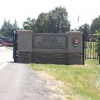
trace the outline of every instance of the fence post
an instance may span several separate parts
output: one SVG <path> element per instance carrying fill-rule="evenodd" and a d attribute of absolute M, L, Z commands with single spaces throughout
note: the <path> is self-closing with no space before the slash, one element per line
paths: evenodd
<path fill-rule="evenodd" d="M 14 31 L 13 36 L 13 42 L 14 46 L 13 47 L 13 58 L 15 63 L 17 60 L 17 53 L 16 53 L 18 48 L 17 45 L 18 47 L 17 40 L 17 36 L 18 38 L 17 33 L 17 31 Z"/>
<path fill-rule="evenodd" d="M 84 49 L 85 45 L 84 47 L 84 42 L 85 38 L 84 40 L 85 36 L 83 33 L 82 40 L 83 44 L 83 48 L 81 49 L 83 49 L 82 58 L 82 65 L 86 64 L 85 63 L 84 56 Z"/>
<path fill-rule="evenodd" d="M 98 39 L 98 51 L 99 61 L 99 65 L 100 63 L 100 36 Z"/>

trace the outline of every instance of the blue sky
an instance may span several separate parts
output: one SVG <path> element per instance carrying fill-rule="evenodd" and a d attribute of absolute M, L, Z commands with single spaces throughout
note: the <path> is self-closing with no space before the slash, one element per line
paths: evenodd
<path fill-rule="evenodd" d="M 19 26 L 22 27 L 22 23 L 26 20 L 27 17 L 33 18 L 37 18 L 40 13 L 44 12 L 48 12 L 56 7 L 62 6 L 60 7 L 65 7 L 68 13 L 68 19 L 71 23 L 71 27 L 72 29 L 76 28 L 81 25 L 85 23 L 91 24 L 92 20 L 100 15 L 100 1 L 98 0 L 2 0 L 0 3 L 0 28 L 3 23 L 5 18 L 6 20 L 10 19 L 11 23 L 13 23 L 15 18 L 17 21 Z M 80 18 L 79 22 L 77 22 L 78 16 L 78 14 Z"/>

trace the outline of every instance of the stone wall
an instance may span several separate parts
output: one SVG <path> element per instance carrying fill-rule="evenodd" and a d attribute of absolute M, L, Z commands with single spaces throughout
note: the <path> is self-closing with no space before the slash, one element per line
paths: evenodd
<path fill-rule="evenodd" d="M 31 62 L 38 63 L 46 63 L 63 64 L 82 64 L 82 57 L 81 55 L 83 51 L 82 38 L 82 32 L 68 32 L 67 34 L 59 33 L 58 34 L 52 33 L 33 33 L 32 31 L 26 30 L 21 30 L 19 31 L 18 32 L 18 62 L 25 63 L 33 63 Z"/>
<path fill-rule="evenodd" d="M 52 53 L 42 52 L 33 52 L 33 62 L 38 63 L 50 63 L 63 64 L 67 64 L 67 53 L 51 52 Z"/>
<path fill-rule="evenodd" d="M 52 53 L 48 52 L 49 53 L 45 52 L 18 52 L 18 57 L 19 55 L 18 60 L 18 62 L 25 63 L 33 63 L 31 62 L 36 63 L 45 63 L 60 64 L 82 64 L 81 55 L 82 54 L 76 53 L 63 53 L 59 52 L 61 53 L 57 52 L 50 52 Z"/>
<path fill-rule="evenodd" d="M 24 52 L 20 51 L 22 52 L 18 52 L 18 62 L 21 63 L 31 63 L 32 61 L 32 52 Z"/>
<path fill-rule="evenodd" d="M 68 53 L 68 64 L 82 64 L 82 53 Z"/>

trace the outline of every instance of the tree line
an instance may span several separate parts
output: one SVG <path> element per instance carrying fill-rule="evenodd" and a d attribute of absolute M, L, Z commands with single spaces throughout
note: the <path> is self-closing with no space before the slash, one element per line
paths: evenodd
<path fill-rule="evenodd" d="M 18 24 L 16 20 L 15 20 L 13 24 L 10 23 L 10 20 L 6 21 L 6 19 L 5 19 L 3 24 L 0 30 L 0 36 L 13 37 L 13 31 L 15 30 L 19 30 Z"/>
<path fill-rule="evenodd" d="M 32 18 L 28 17 L 22 24 L 23 28 L 22 29 L 29 30 L 33 30 L 34 33 L 66 33 L 66 32 L 71 30 L 72 31 L 79 31 L 83 32 L 87 34 L 95 34 L 97 31 L 100 32 L 100 16 L 99 16 L 92 21 L 91 25 L 87 24 L 88 23 L 82 24 L 82 25 L 77 28 L 79 29 L 70 29 L 71 25 L 70 21 L 68 19 L 68 13 L 65 7 L 56 7 L 56 8 L 52 10 L 47 13 L 45 13 L 43 12 L 39 14 L 37 19 Z M 20 30 L 21 28 L 18 27 L 18 24 L 16 20 L 15 20 L 13 24 L 10 23 L 10 20 L 6 21 L 8 20 L 5 19 L 0 30 L 0 35 L 12 37 L 13 35 L 13 31 L 16 30 Z"/>

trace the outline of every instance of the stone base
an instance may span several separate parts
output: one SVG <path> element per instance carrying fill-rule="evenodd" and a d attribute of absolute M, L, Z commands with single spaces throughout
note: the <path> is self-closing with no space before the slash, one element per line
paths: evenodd
<path fill-rule="evenodd" d="M 18 62 L 23 63 L 44 63 L 59 64 L 82 64 L 82 58 L 80 53 L 67 53 L 53 52 L 18 52 Z"/>
<path fill-rule="evenodd" d="M 32 61 L 32 52 L 18 52 L 18 62 L 21 63 L 31 63 Z"/>
<path fill-rule="evenodd" d="M 68 64 L 82 64 L 82 53 L 68 53 Z"/>

